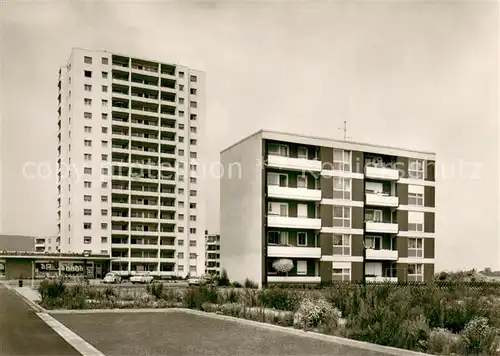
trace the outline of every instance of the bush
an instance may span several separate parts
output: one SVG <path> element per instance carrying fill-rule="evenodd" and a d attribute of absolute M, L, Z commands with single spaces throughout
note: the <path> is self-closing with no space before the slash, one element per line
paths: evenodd
<path fill-rule="evenodd" d="M 427 352 L 434 354 L 443 355 L 449 355 L 458 353 L 459 340 L 457 335 L 446 329 L 440 328 L 435 328 L 430 331 L 427 346 Z"/>
<path fill-rule="evenodd" d="M 497 332 L 494 328 L 488 325 L 488 319 L 483 317 L 478 317 L 471 320 L 460 334 L 460 343 L 462 354 L 467 355 L 495 355 L 497 346 L 496 340 Z"/>
<path fill-rule="evenodd" d="M 157 299 L 162 299 L 163 297 L 164 291 L 164 287 L 162 283 L 154 283 L 146 286 L 146 289 L 148 293 L 149 293 Z"/>
<path fill-rule="evenodd" d="M 250 289 L 256 289 L 258 288 L 258 284 L 247 278 L 246 278 L 244 282 L 244 287 Z"/>
<path fill-rule="evenodd" d="M 56 299 L 62 297 L 66 290 L 66 286 L 61 278 L 54 280 L 43 280 L 40 284 L 38 288 L 38 293 L 39 291 L 42 301 L 50 299 Z"/>
<path fill-rule="evenodd" d="M 219 277 L 215 280 L 218 286 L 228 286 L 230 285 L 230 281 L 228 277 L 227 272 L 225 269 L 222 269 Z"/>
<path fill-rule="evenodd" d="M 299 293 L 287 290 L 280 289 L 274 288 L 263 290 L 259 295 L 259 299 L 260 305 L 264 307 L 269 308 L 287 311 L 294 311 L 297 309 L 300 298 Z"/>
<path fill-rule="evenodd" d="M 235 281 L 231 283 L 232 287 L 235 288 L 243 288 L 243 285 L 240 283 L 236 281 Z"/>
<path fill-rule="evenodd" d="M 212 286 L 200 286 L 196 287 L 190 287 L 186 292 L 185 301 L 187 308 L 193 309 L 197 309 L 202 310 L 202 305 L 205 303 L 217 303 L 218 294 L 216 288 Z"/>
<path fill-rule="evenodd" d="M 313 300 L 308 298 L 306 298 L 301 301 L 298 309 L 294 316 L 293 324 L 295 327 L 302 328 L 318 327 L 328 324 L 329 327 L 335 327 L 338 321 L 341 317 L 341 312 L 337 309 L 333 307 L 334 306 L 324 299 Z"/>

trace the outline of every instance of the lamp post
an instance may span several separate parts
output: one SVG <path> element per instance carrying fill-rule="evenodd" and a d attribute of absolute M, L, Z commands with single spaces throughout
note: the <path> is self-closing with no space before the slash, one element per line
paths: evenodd
<path fill-rule="evenodd" d="M 34 260 L 31 261 L 32 269 L 31 288 L 34 289 L 34 282 L 35 268 L 35 264 Z"/>

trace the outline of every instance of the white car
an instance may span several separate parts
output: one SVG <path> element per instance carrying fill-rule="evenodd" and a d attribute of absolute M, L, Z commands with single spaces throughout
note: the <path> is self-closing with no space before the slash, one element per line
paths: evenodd
<path fill-rule="evenodd" d="M 136 274 L 130 277 L 130 281 L 132 284 L 139 283 L 147 284 L 148 283 L 152 283 L 154 279 L 154 278 L 151 274 L 150 276 L 150 272 L 137 272 Z"/>
<path fill-rule="evenodd" d="M 107 273 L 103 280 L 103 283 L 107 284 L 108 282 L 109 284 L 120 283 L 121 281 L 121 277 L 119 274 L 111 272 Z"/>

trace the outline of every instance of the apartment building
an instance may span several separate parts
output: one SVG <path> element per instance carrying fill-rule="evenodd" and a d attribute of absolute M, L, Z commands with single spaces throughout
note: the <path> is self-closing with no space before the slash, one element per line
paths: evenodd
<path fill-rule="evenodd" d="M 35 252 L 41 252 L 39 253 L 48 252 L 59 252 L 57 242 L 57 237 L 37 237 L 34 239 L 35 247 Z"/>
<path fill-rule="evenodd" d="M 205 262 L 206 260 L 205 274 L 215 275 L 216 276 L 220 276 L 220 235 L 210 234 L 209 235 L 207 230 L 205 233 Z"/>
<path fill-rule="evenodd" d="M 74 48 L 66 65 L 59 70 L 58 89 L 58 153 L 58 179 L 57 244 L 61 251 L 108 255 L 112 257 L 111 270 L 125 274 L 149 270 L 154 275 L 168 276 L 201 275 L 205 265 L 204 240 L 204 217 L 201 207 L 202 193 L 198 174 L 202 143 L 201 136 L 204 119 L 204 73 L 181 65 L 154 61 L 121 54 Z"/>
<path fill-rule="evenodd" d="M 434 276 L 435 243 L 435 154 L 375 145 L 335 140 L 268 131 L 259 131 L 221 152 L 221 161 L 224 171 L 220 184 L 221 203 L 221 267 L 227 270 L 230 279 L 240 281 L 249 278 L 263 285 L 275 283 L 328 283 L 334 281 L 428 281 Z"/>

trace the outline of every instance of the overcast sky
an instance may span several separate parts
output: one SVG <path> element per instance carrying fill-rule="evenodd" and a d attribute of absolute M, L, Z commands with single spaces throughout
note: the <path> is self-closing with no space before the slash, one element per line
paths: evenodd
<path fill-rule="evenodd" d="M 392 3 L 250 3 L 240 4 L 216 3 L 194 4 L 154 3 L 2 3 L 0 11 L 2 43 L 1 95 L 3 172 L 3 233 L 53 236 L 56 232 L 56 174 L 46 179 L 24 179 L 21 170 L 26 161 L 50 162 L 55 172 L 56 146 L 56 90 L 58 67 L 68 59 L 72 47 L 100 49 L 168 62 L 180 63 L 207 72 L 206 154 L 210 160 L 218 161 L 220 149 L 261 128 L 340 138 L 343 119 L 348 121 L 348 135 L 354 140 L 437 152 L 436 269 L 499 267 L 500 253 L 499 235 L 498 56 L 498 4 L 448 3 L 444 4 Z M 217 179 L 208 179 L 208 230 L 219 231 L 219 188 Z"/>

